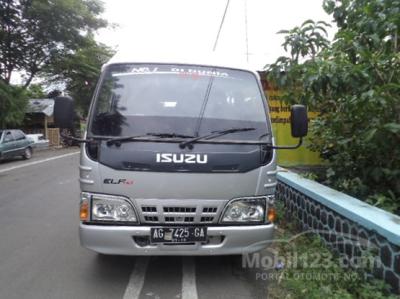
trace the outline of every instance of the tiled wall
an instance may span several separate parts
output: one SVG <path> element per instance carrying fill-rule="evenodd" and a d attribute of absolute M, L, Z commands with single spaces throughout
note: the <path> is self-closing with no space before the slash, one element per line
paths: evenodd
<path fill-rule="evenodd" d="M 368 205 L 355 199 L 323 186 L 315 182 L 310 181 L 293 174 L 278 174 L 277 200 L 284 203 L 286 215 L 290 219 L 297 219 L 304 231 L 310 231 L 315 234 L 319 234 L 326 244 L 352 266 L 360 266 L 356 258 L 368 256 L 370 260 L 374 261 L 367 271 L 374 276 L 385 280 L 392 286 L 394 293 L 400 293 L 400 248 L 397 237 L 400 236 L 400 217 L 388 213 L 371 207 L 372 214 L 363 213 L 365 209 L 369 210 Z M 378 224 L 381 220 L 385 225 L 387 221 L 394 221 L 394 225 L 390 223 L 381 229 Z M 362 208 L 361 215 L 357 215 L 357 207 Z M 393 233 L 389 230 L 394 228 Z M 336 203 L 334 197 L 338 198 Z"/>

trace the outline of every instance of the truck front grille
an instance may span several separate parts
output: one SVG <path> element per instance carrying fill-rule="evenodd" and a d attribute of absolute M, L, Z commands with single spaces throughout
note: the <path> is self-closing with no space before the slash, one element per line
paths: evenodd
<path fill-rule="evenodd" d="M 219 217 L 218 217 L 225 205 L 225 201 L 219 200 L 183 200 L 177 205 L 178 200 L 174 200 L 174 203 L 169 204 L 167 200 L 143 200 L 143 202 L 137 202 L 140 208 L 140 216 L 142 223 L 157 224 L 208 224 L 217 223 Z M 182 201 L 192 201 L 187 204 L 182 204 Z M 149 201 L 152 201 L 150 205 Z"/>
<path fill-rule="evenodd" d="M 156 207 L 150 206 L 144 206 L 146 207 L 142 207 L 142 211 L 145 212 L 157 212 L 157 211 Z"/>
<path fill-rule="evenodd" d="M 158 222 L 158 217 L 156 216 L 144 216 L 145 221 L 150 222 Z"/>
<path fill-rule="evenodd" d="M 201 221 L 202 223 L 206 223 L 209 222 L 207 223 L 213 222 L 214 218 L 215 217 L 211 217 L 209 216 L 207 217 L 201 217 Z"/>
<path fill-rule="evenodd" d="M 196 211 L 196 207 L 164 207 L 163 210 L 166 213 L 195 213 Z"/>
<path fill-rule="evenodd" d="M 193 223 L 194 221 L 194 217 L 165 217 L 165 222 L 168 223 Z"/>

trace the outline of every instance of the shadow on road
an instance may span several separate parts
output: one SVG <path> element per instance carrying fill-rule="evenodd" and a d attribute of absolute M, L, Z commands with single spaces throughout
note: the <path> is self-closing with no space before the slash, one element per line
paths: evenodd
<path fill-rule="evenodd" d="M 0 160 L 0 165 L 5 165 L 9 164 L 9 165 L 13 163 L 11 162 L 22 161 L 27 161 L 21 156 L 15 156 L 15 157 L 3 159 L 4 160 Z"/>

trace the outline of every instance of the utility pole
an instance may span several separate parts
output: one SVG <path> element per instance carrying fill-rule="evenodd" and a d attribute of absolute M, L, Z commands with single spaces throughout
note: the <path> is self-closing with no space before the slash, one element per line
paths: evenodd
<path fill-rule="evenodd" d="M 247 13 L 247 0 L 244 0 L 244 5 L 245 21 L 245 35 L 246 51 L 246 61 L 249 62 L 249 55 L 248 38 L 248 30 Z"/>
<path fill-rule="evenodd" d="M 213 50 L 214 52 L 216 49 L 219 38 L 220 34 L 225 18 L 227 11 L 229 6 L 230 0 L 227 0 L 227 1 L 223 15 L 221 21 L 219 28 L 214 45 Z"/>

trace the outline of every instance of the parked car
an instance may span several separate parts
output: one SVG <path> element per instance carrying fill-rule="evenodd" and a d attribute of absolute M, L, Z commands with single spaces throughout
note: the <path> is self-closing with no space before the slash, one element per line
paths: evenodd
<path fill-rule="evenodd" d="M 21 156 L 25 159 L 29 159 L 32 157 L 33 149 L 32 151 L 33 141 L 26 136 L 21 130 L 0 130 L 0 160 L 1 160 L 17 156 Z"/>
<path fill-rule="evenodd" d="M 44 149 L 49 147 L 49 140 L 44 138 L 43 134 L 27 134 L 26 136 L 33 141 L 33 148 L 38 149 Z"/>

